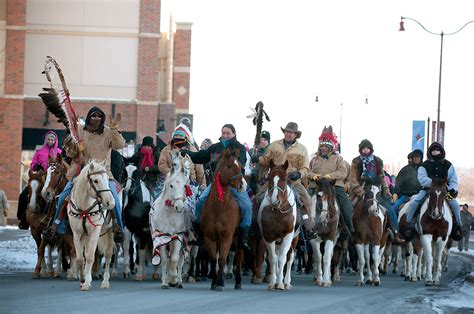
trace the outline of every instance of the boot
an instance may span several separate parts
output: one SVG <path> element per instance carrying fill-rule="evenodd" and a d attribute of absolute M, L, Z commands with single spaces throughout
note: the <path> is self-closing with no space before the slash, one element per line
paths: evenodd
<path fill-rule="evenodd" d="M 391 231 L 393 232 L 394 236 L 394 243 L 397 245 L 401 245 L 405 243 L 405 240 L 401 234 L 400 234 L 396 228 L 395 224 L 393 222 L 389 217 L 388 219 L 388 225 Z"/>
<path fill-rule="evenodd" d="M 457 223 L 455 219 L 453 222 L 453 226 L 450 237 L 455 241 L 461 241 L 463 237 L 462 230 L 461 232 L 461 228 Z"/>
<path fill-rule="evenodd" d="M 404 234 L 404 236 L 407 241 L 411 240 L 417 233 L 416 228 L 416 222 L 412 220 L 413 221 L 408 221 L 407 224 Z"/>
<path fill-rule="evenodd" d="M 18 223 L 18 228 L 22 230 L 27 230 L 29 229 L 29 225 L 26 219 L 26 211 L 25 211 L 22 216 Z"/>
<path fill-rule="evenodd" d="M 114 242 L 118 244 L 121 244 L 123 242 L 125 237 L 124 236 L 123 232 L 120 227 L 115 233 L 114 236 Z"/>
<path fill-rule="evenodd" d="M 44 239 L 49 242 L 54 242 L 56 239 L 56 231 L 58 224 L 52 223 L 54 224 L 49 225 L 46 229 L 43 230 L 42 235 L 43 239 Z"/>
<path fill-rule="evenodd" d="M 201 246 L 203 241 L 203 237 L 199 222 L 193 221 L 192 224 L 193 230 L 196 237 L 195 244 L 195 245 L 200 246 Z"/>
<path fill-rule="evenodd" d="M 247 251 L 251 251 L 251 248 L 249 244 L 248 243 L 249 234 L 250 230 L 250 226 L 247 226 L 243 227 L 239 227 L 238 241 L 238 245 L 240 249 L 241 248 Z"/>

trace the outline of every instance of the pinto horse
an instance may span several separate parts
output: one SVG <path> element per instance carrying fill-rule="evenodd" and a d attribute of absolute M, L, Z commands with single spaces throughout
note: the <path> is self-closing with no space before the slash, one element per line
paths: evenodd
<path fill-rule="evenodd" d="M 442 179 L 434 178 L 428 193 L 428 197 L 421 206 L 420 214 L 417 221 L 420 228 L 420 237 L 423 248 L 426 264 L 426 286 L 439 285 L 441 276 L 442 268 L 441 264 L 443 251 L 447 242 L 453 226 L 453 220 L 449 206 L 445 200 L 447 192 L 447 178 Z"/>
<path fill-rule="evenodd" d="M 268 288 L 278 290 L 286 290 L 291 289 L 291 268 L 294 258 L 294 250 L 298 240 L 298 236 L 295 237 L 295 229 L 297 218 L 297 209 L 296 200 L 294 192 L 287 183 L 287 176 L 288 160 L 282 165 L 275 166 L 271 160 L 270 169 L 268 187 L 258 213 L 258 221 L 267 252 L 270 266 L 270 280 Z M 284 268 L 286 264 L 286 273 L 284 277 Z M 279 250 L 277 250 L 277 242 L 279 242 Z"/>
<path fill-rule="evenodd" d="M 173 166 L 165 181 L 162 192 L 153 205 L 150 214 L 150 229 L 153 240 L 154 248 L 154 257 L 152 262 L 159 265 L 161 262 L 162 274 L 162 281 L 161 288 L 164 289 L 171 287 L 183 288 L 182 281 L 182 270 L 184 262 L 188 231 L 191 225 L 190 213 L 185 209 L 185 202 L 187 198 L 192 196 L 190 185 L 190 171 L 184 171 L 190 168 L 190 161 L 189 157 L 181 157 L 178 153 L 172 156 L 173 164 L 179 165 L 177 172 Z"/>
<path fill-rule="evenodd" d="M 312 205 L 311 214 L 315 222 L 315 228 L 317 233 L 317 237 L 310 240 L 313 249 L 314 257 L 313 255 L 314 280 L 317 285 L 329 288 L 332 284 L 331 277 L 331 263 L 335 245 L 337 241 L 339 233 L 338 225 L 340 213 L 336 198 L 335 184 L 336 180 L 322 178 L 316 181 L 317 185 L 316 192 L 312 199 Z M 324 241 L 324 256 L 322 256 L 321 249 L 321 245 Z"/>
<path fill-rule="evenodd" d="M 380 191 L 379 182 L 376 180 L 365 179 L 363 185 L 364 191 L 364 195 L 357 203 L 354 209 L 353 216 L 353 221 L 356 233 L 355 240 L 358 257 L 358 267 L 359 277 L 356 286 L 364 286 L 364 269 L 367 265 L 367 274 L 368 278 L 367 283 L 376 286 L 380 285 L 379 269 L 380 257 L 383 252 L 383 247 L 381 247 L 385 218 L 383 210 L 377 198 Z M 373 269 L 371 269 L 371 256 L 373 263 Z"/>
<path fill-rule="evenodd" d="M 201 218 L 201 228 L 203 236 L 203 243 L 209 255 L 211 267 L 210 274 L 212 278 L 211 290 L 224 291 L 224 271 L 229 251 L 234 237 L 235 231 L 239 226 L 241 218 L 240 210 L 237 202 L 232 194 L 231 188 L 242 189 L 243 182 L 242 177 L 241 166 L 238 160 L 239 148 L 231 149 L 229 146 L 220 157 L 217 164 L 216 173 L 216 177 L 212 185 L 210 193 L 202 209 Z M 236 266 L 235 277 L 235 289 L 241 289 L 241 266 L 243 253 L 241 249 L 237 250 L 234 262 Z M 217 263 L 219 267 L 218 272 L 216 267 Z M 217 254 L 219 254 L 219 258 L 217 262 Z"/>
<path fill-rule="evenodd" d="M 95 259 L 95 252 L 98 247 L 101 253 L 105 255 L 105 270 L 102 283 L 100 288 L 109 288 L 110 268 L 110 264 L 113 253 L 114 246 L 113 235 L 113 223 L 109 213 L 115 207 L 115 202 L 108 183 L 109 179 L 105 165 L 92 160 L 82 169 L 79 175 L 74 181 L 74 185 L 71 191 L 67 212 L 71 229 L 73 233 L 74 243 L 79 271 L 80 287 L 81 291 L 87 291 L 91 289 L 91 272 Z M 103 212 L 107 210 L 107 215 Z"/>

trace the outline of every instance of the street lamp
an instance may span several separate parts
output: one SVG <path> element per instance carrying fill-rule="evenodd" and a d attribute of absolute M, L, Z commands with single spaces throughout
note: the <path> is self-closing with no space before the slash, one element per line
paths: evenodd
<path fill-rule="evenodd" d="M 426 32 L 431 34 L 440 36 L 441 41 L 440 56 L 439 77 L 438 98 L 437 111 L 436 134 L 436 141 L 439 142 L 440 138 L 439 139 L 440 117 L 440 111 L 441 89 L 442 66 L 443 46 L 443 40 L 444 36 L 453 35 L 459 32 L 463 29 L 469 24 L 474 22 L 474 19 L 464 24 L 461 28 L 454 32 L 450 33 L 445 33 L 442 31 L 439 33 L 433 32 L 429 30 L 425 27 L 418 21 L 412 18 L 402 16 L 401 18 L 399 31 L 405 31 L 404 24 L 404 20 L 410 20 L 415 22 Z"/>

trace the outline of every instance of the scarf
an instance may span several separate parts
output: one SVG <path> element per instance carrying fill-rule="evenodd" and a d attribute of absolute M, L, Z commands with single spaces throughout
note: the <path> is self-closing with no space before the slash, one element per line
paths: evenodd
<path fill-rule="evenodd" d="M 362 162 L 363 171 L 361 177 L 373 178 L 377 177 L 377 174 L 375 161 L 374 157 L 371 153 L 370 155 L 366 156 L 361 155 L 360 158 Z"/>
<path fill-rule="evenodd" d="M 220 171 L 217 175 L 215 180 L 216 184 L 217 191 L 218 197 L 218 199 L 221 203 L 224 199 L 224 192 L 223 187 L 221 182 Z"/>
<path fill-rule="evenodd" d="M 142 154 L 142 158 L 140 162 L 140 169 L 144 169 L 147 167 L 152 167 L 154 164 L 153 154 L 153 150 L 150 148 L 141 147 L 140 152 Z"/>

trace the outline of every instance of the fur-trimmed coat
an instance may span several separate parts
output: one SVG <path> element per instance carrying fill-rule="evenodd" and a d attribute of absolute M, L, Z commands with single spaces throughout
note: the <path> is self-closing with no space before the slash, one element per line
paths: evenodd
<path fill-rule="evenodd" d="M 357 195 L 361 195 L 362 185 L 362 180 L 361 176 L 363 171 L 362 159 L 361 161 L 360 156 L 356 156 L 352 161 L 350 172 L 350 195 L 356 194 Z M 382 159 L 374 155 L 375 163 L 376 161 L 377 174 L 382 186 L 382 190 L 385 191 L 388 187 L 384 177 L 383 163 Z"/>
<path fill-rule="evenodd" d="M 316 188 L 316 183 L 311 179 L 316 175 L 322 176 L 326 175 L 330 175 L 332 179 L 336 179 L 336 186 L 344 187 L 344 181 L 347 176 L 348 171 L 346 163 L 343 158 L 338 153 L 331 152 L 327 155 L 327 159 L 323 157 L 318 154 L 315 155 L 310 162 L 309 167 L 308 180 L 310 188 Z"/>

